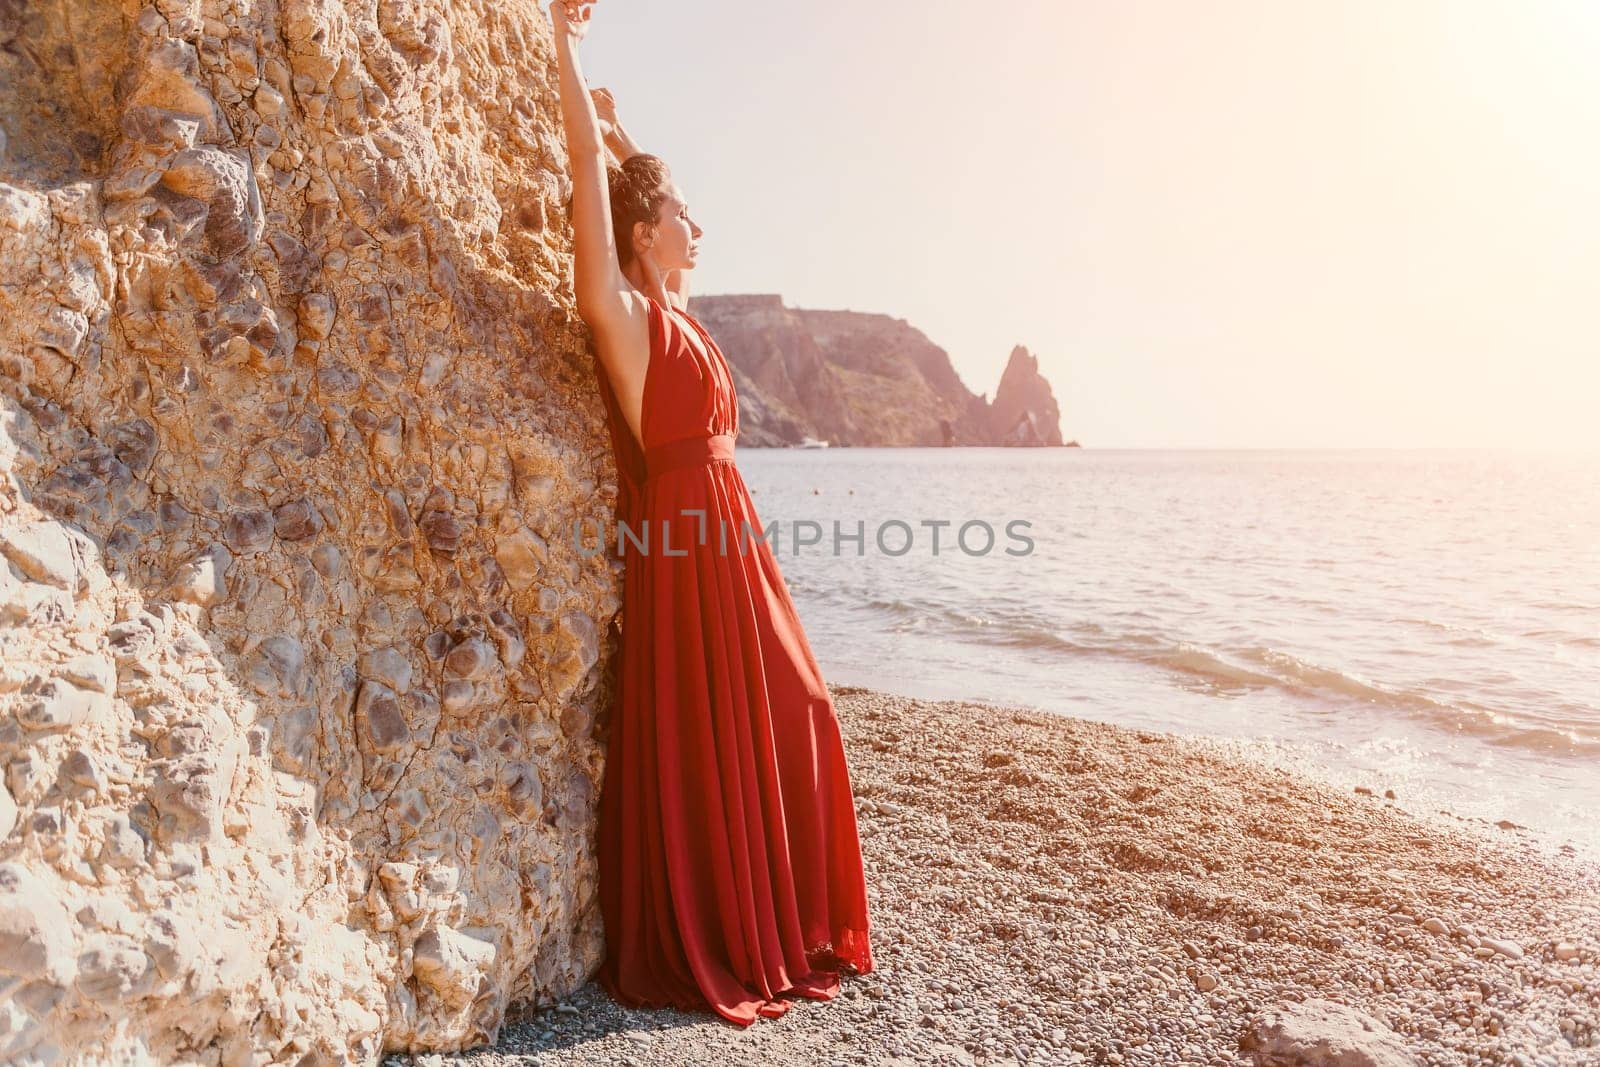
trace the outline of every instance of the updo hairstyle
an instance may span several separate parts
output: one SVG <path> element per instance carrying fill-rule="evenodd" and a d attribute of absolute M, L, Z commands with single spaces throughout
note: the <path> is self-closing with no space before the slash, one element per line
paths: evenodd
<path fill-rule="evenodd" d="M 666 184 L 670 176 L 668 167 L 660 157 L 645 153 L 631 155 L 619 165 L 608 167 L 609 198 L 615 241 L 621 266 L 626 267 L 635 259 L 632 234 L 635 224 L 641 222 L 656 226 L 660 208 L 667 198 Z"/>

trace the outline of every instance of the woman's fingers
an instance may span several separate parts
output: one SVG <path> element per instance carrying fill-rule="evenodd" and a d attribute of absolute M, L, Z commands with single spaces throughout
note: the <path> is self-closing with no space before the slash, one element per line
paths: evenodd
<path fill-rule="evenodd" d="M 576 27 L 585 25 L 591 21 L 592 11 L 590 10 L 598 0 L 553 0 L 551 7 L 553 14 L 556 7 L 560 7 L 563 20 L 567 23 Z"/>

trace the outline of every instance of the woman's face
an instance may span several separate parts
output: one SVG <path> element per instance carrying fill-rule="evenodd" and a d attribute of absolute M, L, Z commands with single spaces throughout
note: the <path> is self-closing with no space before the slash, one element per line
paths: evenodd
<path fill-rule="evenodd" d="M 667 195 L 659 210 L 654 242 L 650 249 L 658 268 L 664 272 L 676 269 L 694 269 L 698 252 L 697 243 L 703 232 L 692 219 L 681 192 L 674 183 L 669 182 L 665 187 Z"/>

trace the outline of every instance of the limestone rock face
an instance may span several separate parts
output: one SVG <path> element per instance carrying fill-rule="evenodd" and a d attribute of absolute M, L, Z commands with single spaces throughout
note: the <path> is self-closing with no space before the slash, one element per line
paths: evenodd
<path fill-rule="evenodd" d="M 946 351 L 904 320 L 881 314 L 788 308 L 777 294 L 695 296 L 690 309 L 709 329 L 731 363 L 740 397 L 741 445 L 792 446 L 808 436 L 846 446 L 924 446 L 1026 444 L 1062 444 L 1058 410 L 1034 358 L 1020 348 L 1013 353 L 994 405 L 965 388 Z"/>
<path fill-rule="evenodd" d="M 453 1050 L 493 1041 L 509 1004 L 559 997 L 584 982 L 602 958 L 592 840 L 618 564 L 572 534 L 609 516 L 616 492 L 587 337 L 571 300 L 569 188 L 547 15 L 530 0 L 292 0 L 265 5 L 216 0 L 0 4 L 0 619 L 0 1063 L 371 1064 L 386 1050 Z"/>

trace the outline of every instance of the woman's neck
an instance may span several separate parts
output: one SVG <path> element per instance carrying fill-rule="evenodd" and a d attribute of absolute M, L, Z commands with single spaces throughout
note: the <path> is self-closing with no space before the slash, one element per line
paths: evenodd
<path fill-rule="evenodd" d="M 635 258 L 628 266 L 623 268 L 624 277 L 636 288 L 665 306 L 672 306 L 671 298 L 665 284 L 665 276 L 651 265 Z"/>

